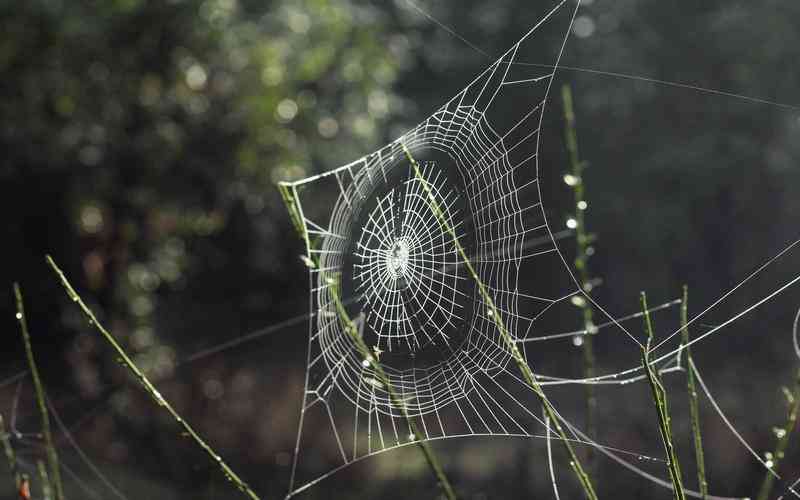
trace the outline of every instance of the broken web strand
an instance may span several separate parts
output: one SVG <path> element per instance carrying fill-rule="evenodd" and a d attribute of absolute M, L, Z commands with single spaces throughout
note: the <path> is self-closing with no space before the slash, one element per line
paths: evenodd
<path fill-rule="evenodd" d="M 604 446 L 599 445 L 590 439 L 579 429 L 567 421 L 564 422 L 575 435 L 581 440 L 580 442 L 590 445 L 605 455 L 611 460 L 635 474 L 661 487 L 672 490 L 673 486 L 672 483 L 643 470 L 617 455 L 614 450 Z M 748 497 L 731 497 L 712 495 L 708 495 L 706 500 L 752 500 Z M 663 459 L 642 455 L 638 455 L 639 460 L 643 460 L 667 463 Z M 701 499 L 702 497 L 700 493 L 689 489 L 684 489 L 685 495 L 695 498 Z M 795 484 L 800 484 L 799 478 Z"/>
<path fill-rule="evenodd" d="M 773 475 L 777 478 L 780 478 L 764 460 L 758 455 L 750 444 L 744 439 L 739 431 L 735 428 L 719 405 L 702 378 L 699 370 L 693 360 L 689 360 L 690 367 L 694 372 L 696 380 L 711 404 L 723 422 L 742 445 L 767 471 L 768 473 Z"/>
<path fill-rule="evenodd" d="M 537 67 L 547 69 L 556 69 L 607 77 L 648 83 L 698 92 L 720 97 L 725 97 L 762 105 L 772 106 L 787 111 L 800 111 L 800 106 L 724 90 L 706 87 L 689 83 L 661 79 L 640 75 L 589 68 L 558 64 L 558 65 L 520 61 L 514 61 L 512 65 Z M 432 15 L 410 0 L 404 1 L 423 16 L 468 46 L 476 52 L 489 59 L 495 60 L 495 56 L 481 48 Z"/>
<path fill-rule="evenodd" d="M 697 337 L 693 338 L 686 344 L 682 344 L 670 351 L 651 360 L 651 365 L 674 359 L 684 350 L 688 347 L 704 340 L 708 337 L 715 334 L 757 309 L 800 282 L 800 274 L 783 284 L 768 294 Z M 633 367 L 621 371 L 597 376 L 589 380 L 584 378 L 570 379 L 562 379 L 560 383 L 567 384 L 601 383 L 618 384 L 633 380 L 640 376 L 634 375 L 644 371 L 643 366 L 639 364 Z M 742 286 L 745 281 L 742 281 L 703 311 L 688 321 L 687 326 L 691 325 L 717 306 L 736 289 Z M 761 267 L 757 272 L 761 272 L 768 265 L 773 262 L 800 243 L 799 239 L 787 247 Z M 696 379 L 700 382 L 700 373 L 695 369 Z M 674 333 L 679 335 L 682 329 L 680 326 Z M 659 347 L 658 345 L 650 349 L 651 353 Z M 752 278 L 756 273 L 752 273 L 746 280 Z"/>
<path fill-rule="evenodd" d="M 651 364 L 677 359 L 681 352 L 693 345 L 719 332 L 772 300 L 800 282 L 800 275 L 796 275 L 769 293 L 710 329 L 669 351 L 651 360 Z M 685 327 L 692 325 L 717 307 L 734 293 L 800 245 L 800 238 L 790 243 L 733 286 L 702 311 L 687 321 Z M 625 370 L 596 376 L 590 379 L 584 377 L 580 378 L 559 379 L 553 378 L 553 382 L 544 382 L 543 385 L 571 384 L 599 384 L 622 385 L 643 379 L 643 375 L 636 375 L 644 372 L 643 366 L 639 364 Z M 630 333 L 619 323 L 633 317 L 642 316 L 641 312 L 636 314 L 615 319 L 601 308 L 599 310 L 610 318 L 609 323 L 598 324 L 598 327 L 617 326 L 630 337 Z M 539 337 L 523 338 L 516 341 L 522 343 L 582 333 L 579 329 L 578 331 Z M 679 326 L 673 333 L 650 349 L 651 355 L 673 337 L 681 334 L 685 326 Z M 800 322 L 800 313 L 795 320 L 795 350 L 800 359 L 800 342 L 797 326 Z M 701 382 L 700 375 L 695 365 L 695 377 L 712 402 L 713 398 Z M 715 408 L 735 435 L 738 434 L 725 417 L 721 409 Z M 744 441 L 745 446 L 767 470 L 769 469 Z M 658 310 L 662 306 L 655 306 L 651 311 Z M 634 338 L 633 340 L 641 347 L 645 347 Z M 744 440 L 738 435 L 739 442 Z M 674 303 L 679 303 L 681 299 L 677 299 Z"/>
<path fill-rule="evenodd" d="M 704 500 L 708 497 L 708 486 L 705 468 L 705 462 L 700 425 L 698 401 L 691 351 L 690 347 L 685 347 L 685 356 L 687 360 L 687 389 L 689 401 L 690 415 L 699 489 Z M 680 316 L 682 331 L 682 342 L 684 346 L 689 344 L 690 333 L 687 326 L 688 320 L 688 286 L 684 285 L 681 303 Z M 680 361 L 680 353 L 678 359 Z"/>
<path fill-rule="evenodd" d="M 475 283 L 482 298 L 488 307 L 488 314 L 498 328 L 502 338 L 527 384 L 541 400 L 544 406 L 547 416 L 552 419 L 557 432 L 570 457 L 570 464 L 588 500 L 598 500 L 590 479 L 584 470 L 568 438 L 559 421 L 560 417 L 555 410 L 545 395 L 532 371 L 525 360 L 514 339 L 508 331 L 494 302 L 485 285 L 474 268 L 455 231 L 449 224 L 442 210 L 439 206 L 427 181 L 422 174 L 418 164 L 407 147 L 403 144 L 403 149 L 414 171 L 414 175 L 420 182 L 426 194 L 428 205 L 444 231 L 449 235 L 461 258 L 468 273 Z"/>
<path fill-rule="evenodd" d="M 101 471 L 97 465 L 93 463 L 86 453 L 78 444 L 73 435 L 73 431 L 92 415 L 93 415 L 106 403 L 101 403 L 86 411 L 72 426 L 72 431 L 68 428 L 59 415 L 54 403 L 48 397 L 47 404 L 54 421 L 61 430 L 61 436 L 57 438 L 57 441 L 66 441 L 67 443 L 101 483 L 122 500 L 127 500 L 127 497 L 117 488 L 108 479 Z M 101 495 L 94 490 L 74 471 L 62 461 L 60 465 L 65 473 L 69 476 L 77 487 L 89 498 L 100 500 L 107 497 Z M 41 446 L 37 443 L 31 443 L 24 438 L 20 438 L 20 442 L 35 446 Z"/>
<path fill-rule="evenodd" d="M 696 321 L 701 317 L 716 307 L 745 284 L 760 274 L 767 268 L 787 254 L 800 243 L 799 238 L 788 245 L 778 253 L 769 259 L 753 271 L 704 310 L 686 323 L 687 327 Z M 758 302 L 742 311 L 723 323 L 711 330 L 693 339 L 688 343 L 679 347 L 677 351 L 682 350 L 693 344 L 714 333 L 720 329 L 743 316 L 800 281 L 800 274 L 793 279 L 787 282 L 777 290 Z M 682 332 L 683 326 L 679 328 L 659 342 L 652 350 L 655 351 L 668 342 L 674 337 Z M 658 358 L 661 359 L 665 356 L 674 354 L 676 350 Z"/>
<path fill-rule="evenodd" d="M 609 327 L 616 326 L 616 323 L 621 323 L 642 317 L 645 313 L 640 311 L 631 314 L 615 318 L 615 321 L 608 321 L 592 325 L 594 333 L 590 333 L 586 328 L 558 333 L 539 335 L 540 336 L 522 338 L 515 341 L 518 343 L 528 343 L 570 338 L 599 334 L 601 330 L 605 330 Z M 680 304 L 681 299 L 675 299 L 649 308 L 648 312 L 652 313 L 662 311 L 673 307 Z M 590 382 L 596 377 L 584 377 L 583 381 Z M 578 295 L 577 291 L 569 296 Z"/>
<path fill-rule="evenodd" d="M 755 451 L 752 447 L 735 428 L 717 402 L 706 385 L 693 359 L 688 358 L 688 369 L 692 370 L 699 385 L 721 419 L 730 431 L 750 454 L 766 469 L 767 473 L 780 480 L 780 477 Z M 679 353 L 693 344 L 717 332 L 765 303 L 800 281 L 800 276 L 794 278 L 760 300 L 703 334 L 681 345 L 670 353 L 665 354 L 654 360 L 650 360 L 651 364 L 660 362 L 668 357 Z M 746 278 L 745 281 L 751 278 L 800 242 L 798 239 L 762 266 L 755 272 Z M 679 333 L 687 326 L 707 312 L 723 299 L 720 299 L 692 320 L 679 328 L 676 332 Z M 637 369 L 631 369 L 623 373 L 632 373 Z M 740 287 L 744 281 L 738 284 L 734 289 Z M 731 290 L 722 297 L 729 295 Z"/>
<path fill-rule="evenodd" d="M 67 441 L 74 451 L 100 482 L 106 486 L 115 496 L 121 500 L 128 500 L 127 496 L 119 489 L 106 477 L 95 463 L 94 464 L 86 453 L 79 445 L 74 437 L 57 412 L 55 407 L 48 396 L 46 401 L 57 427 L 60 429 L 62 437 Z"/>
<path fill-rule="evenodd" d="M 794 320 L 793 327 L 793 344 L 799 360 L 800 358 L 800 342 L 798 339 L 798 333 L 800 325 L 800 309 L 798 309 L 797 313 Z"/>
<path fill-rule="evenodd" d="M 65 446 L 63 442 L 67 443 L 98 480 L 108 488 L 114 495 L 122 500 L 129 499 L 103 473 L 80 446 L 74 436 L 72 431 L 111 400 L 106 396 L 105 401 L 85 411 L 76 423 L 71 424 L 72 432 L 60 416 L 56 406 L 49 396 L 45 394 L 45 401 L 56 427 L 53 436 L 55 443 L 63 443 L 55 445 L 58 450 Z M 15 426 L 17 401 L 19 401 L 22 385 L 20 380 L 12 405 L 9 429 L 5 430 L 5 424 L 0 414 L 0 442 L 3 442 L 10 471 L 17 470 L 17 474 L 12 476 L 16 485 L 22 482 L 22 475 L 31 480 L 27 474 L 20 474 L 18 464 L 26 468 L 31 468 L 35 465 L 28 463 L 23 459 L 17 460 L 12 439 L 25 446 L 20 455 L 24 457 L 28 446 L 37 450 L 44 449 L 41 433 L 28 434 L 20 432 Z M 92 490 L 85 483 L 64 461 L 60 461 L 59 466 L 73 481 L 75 486 L 81 489 L 87 498 L 101 499 L 103 497 Z M 107 391 L 111 387 L 118 387 L 119 383 L 100 386 L 100 391 Z M 21 375 L 27 376 L 30 370 L 24 370 Z M 38 480 L 42 480 L 41 473 Z M 48 481 L 51 476 L 47 474 Z M 16 481 L 18 475 L 20 482 Z"/>
<path fill-rule="evenodd" d="M 560 497 L 553 464 L 551 444 L 551 433 L 550 420 L 543 405 L 542 410 L 544 417 L 546 429 L 546 446 L 549 472 L 555 500 L 560 500 Z"/>
<path fill-rule="evenodd" d="M 443 493 L 448 500 L 457 500 L 455 492 L 441 465 L 428 442 L 425 434 L 421 432 L 415 422 L 410 416 L 406 408 L 405 400 L 398 396 L 389 378 L 386 374 L 381 364 L 366 344 L 358 328 L 348 314 L 339 294 L 338 276 L 328 276 L 326 279 L 337 314 L 344 325 L 344 330 L 353 342 L 363 359 L 363 364 L 372 368 L 380 383 L 387 391 L 393 405 L 397 407 L 408 426 L 428 465 L 432 470 Z"/>
<path fill-rule="evenodd" d="M 92 310 L 88 307 L 75 290 L 62 271 L 48 254 L 45 261 L 53 269 L 71 300 L 76 303 L 89 320 L 90 325 L 96 328 L 116 352 L 121 363 L 132 373 L 148 395 L 160 406 L 164 407 L 176 422 L 181 426 L 183 430 L 219 467 L 227 479 L 231 482 L 244 494 L 253 500 L 260 500 L 259 496 L 234 472 L 214 449 L 204 441 L 188 422 L 183 418 L 161 394 L 147 377 L 128 355 L 110 332 L 100 323 Z"/>
<path fill-rule="evenodd" d="M 757 309 L 795 285 L 800 282 L 800 274 L 773 291 L 739 312 L 700 335 L 664 354 L 655 359 L 651 359 L 651 364 L 656 364 L 664 362 L 668 364 L 677 362 L 679 354 L 690 346 L 715 334 Z M 643 365 L 639 364 L 633 367 L 620 371 L 596 376 L 592 379 L 580 378 L 564 378 L 539 375 L 542 380 L 541 385 L 564 385 L 585 384 L 624 385 L 645 379 Z M 581 330 L 562 334 L 555 334 L 542 337 L 536 337 L 517 339 L 517 343 L 523 343 L 562 337 L 581 333 Z M 730 289 L 723 297 L 687 322 L 686 326 L 691 325 L 721 303 L 724 298 L 732 293 Z M 768 261 L 773 262 L 800 242 L 797 240 Z M 644 314 L 640 312 L 633 315 L 618 318 L 608 326 L 636 317 L 640 317 Z M 668 307 L 674 303 L 680 303 L 680 299 L 648 309 L 652 312 Z M 703 387 L 699 372 L 695 364 L 694 371 L 696 380 L 708 396 L 707 388 Z M 677 366 L 659 370 L 662 374 L 674 371 L 682 371 L 683 367 Z M 764 465 L 763 461 L 752 450 L 751 453 Z M 743 282 L 739 282 L 734 288 L 742 287 Z M 683 327 L 679 327 L 676 332 L 681 333 Z M 796 320 L 796 324 L 800 322 L 800 314 Z M 761 267 L 759 272 L 763 270 L 768 263 Z M 599 328 L 607 325 L 605 323 L 598 325 Z M 715 410 L 722 415 L 721 408 Z M 731 423 L 726 422 L 729 428 Z M 753 278 L 751 274 L 747 279 Z M 655 347 L 649 351 L 654 352 Z M 735 429 L 730 429 L 736 434 Z"/>
<path fill-rule="evenodd" d="M 647 335 L 647 341 L 645 346 L 642 350 L 642 364 L 647 375 L 648 381 L 651 389 L 659 420 L 659 430 L 668 460 L 668 467 L 673 486 L 674 495 L 676 500 L 686 500 L 682 482 L 681 470 L 673 442 L 671 425 L 666 392 L 659 375 L 654 369 L 650 361 L 650 348 L 653 338 L 653 331 L 652 322 L 648 310 L 647 301 L 645 292 L 641 292 L 641 300 L 642 310 L 645 311 L 644 322 Z"/>

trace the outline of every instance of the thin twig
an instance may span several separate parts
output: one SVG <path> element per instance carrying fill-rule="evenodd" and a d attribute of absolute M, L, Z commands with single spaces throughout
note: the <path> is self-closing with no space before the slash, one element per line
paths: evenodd
<path fill-rule="evenodd" d="M 796 377 L 794 391 L 790 392 L 788 388 L 784 387 L 783 391 L 786 397 L 788 409 L 786 422 L 783 427 L 774 429 L 775 434 L 778 439 L 774 450 L 771 455 L 767 457 L 771 470 L 776 473 L 781 462 L 784 457 L 786 448 L 788 447 L 790 437 L 796 425 L 800 408 L 800 370 L 798 370 Z M 775 475 L 767 472 L 761 485 L 757 499 L 764 500 L 768 499 L 774 485 Z"/>
<path fill-rule="evenodd" d="M 16 454 L 14 449 L 11 443 L 10 436 L 6 429 L 3 417 L 0 414 L 0 438 L 9 467 L 13 482 L 14 491 L 17 491 L 21 482 L 21 476 L 18 469 Z"/>
<path fill-rule="evenodd" d="M 429 466 L 433 472 L 444 495 L 450 500 L 456 500 L 456 493 L 426 438 L 425 434 L 421 432 L 415 422 L 408 413 L 405 402 L 397 394 L 392 385 L 381 364 L 364 341 L 357 327 L 349 316 L 339 294 L 338 276 L 328 276 L 327 283 L 339 317 L 344 322 L 344 329 L 355 345 L 363 359 L 365 365 L 371 367 L 373 372 L 382 388 L 386 389 L 393 405 L 398 408 L 411 431 Z"/>
<path fill-rule="evenodd" d="M 676 500 L 686 500 L 685 493 L 682 483 L 682 479 L 680 467 L 673 441 L 666 393 L 657 370 L 654 370 L 650 362 L 650 350 L 653 337 L 653 331 L 651 319 L 648 310 L 646 295 L 643 291 L 641 297 L 642 308 L 645 313 L 645 329 L 648 337 L 646 346 L 642 348 L 642 361 L 651 389 L 659 420 L 659 428 L 662 441 L 667 457 L 668 467 Z"/>
<path fill-rule="evenodd" d="M 694 365 L 689 345 L 690 334 L 687 326 L 688 322 L 688 286 L 684 285 L 681 306 L 681 313 L 680 317 L 682 333 L 682 341 L 686 358 L 687 384 L 691 422 L 699 488 L 702 499 L 706 500 L 708 493 L 708 484 L 706 476 L 704 452 L 703 448 L 700 424 L 698 401 L 698 397 L 695 378 Z"/>
<path fill-rule="evenodd" d="M 583 290 L 588 293 L 593 288 L 588 263 L 590 255 L 589 249 L 594 237 L 586 232 L 585 213 L 588 207 L 585 197 L 585 185 L 583 174 L 586 163 L 580 159 L 578 147 L 573 100 L 570 85 L 563 85 L 562 90 L 565 118 L 565 138 L 572 172 L 564 178 L 565 183 L 573 189 L 575 208 L 575 224 L 576 248 L 575 264 Z M 593 339 L 598 330 L 593 321 L 593 309 L 589 301 L 583 300 L 578 303 L 586 334 L 582 339 L 584 378 L 588 380 L 594 378 L 596 369 Z M 587 383 L 584 387 L 586 400 L 586 432 L 591 439 L 596 437 L 596 412 L 597 404 L 594 385 Z M 587 466 L 591 471 L 593 463 L 592 447 L 587 449 Z"/>
<path fill-rule="evenodd" d="M 243 493 L 252 499 L 259 500 L 258 495 L 235 473 L 212 447 L 206 443 L 190 425 L 159 392 L 147 377 L 128 355 L 110 332 L 100 323 L 95 315 L 78 294 L 69 282 L 63 272 L 48 254 L 46 261 L 57 275 L 71 300 L 76 303 L 89 319 L 90 324 L 96 328 L 116 352 L 121 362 L 134 376 L 151 398 L 160 406 L 164 407 L 173 418 L 182 428 L 185 433 L 209 456 L 211 460 L 219 466 L 226 478 L 230 481 Z"/>
<path fill-rule="evenodd" d="M 570 464 L 588 500 L 597 500 L 597 496 L 588 475 L 583 468 L 560 422 L 560 417 L 546 396 L 532 371 L 518 347 L 514 338 L 508 331 L 496 306 L 486 286 L 480 278 L 454 230 L 449 224 L 437 202 L 427 181 L 423 176 L 417 163 L 406 146 L 402 145 L 406 155 L 415 172 L 415 176 L 421 183 L 425 191 L 428 204 L 441 226 L 450 237 L 458 251 L 468 273 L 475 283 L 482 298 L 488 309 L 487 313 L 493 320 L 498 329 L 505 344 L 527 384 L 540 399 L 545 409 L 547 416 L 552 420 L 558 434 L 570 457 Z"/>
<path fill-rule="evenodd" d="M 45 393 L 35 360 L 31 344 L 20 284 L 14 283 L 14 291 L 17 310 L 16 317 L 19 323 L 30 371 L 34 384 L 37 402 L 42 422 L 42 430 L 48 463 L 52 480 L 55 500 L 65 500 L 63 485 L 61 478 L 58 455 L 53 441 L 48 410 L 45 400 Z"/>
<path fill-rule="evenodd" d="M 84 463 L 105 486 L 116 496 L 122 500 L 128 500 L 126 496 L 103 474 L 96 464 L 94 464 L 86 453 L 79 445 L 74 437 L 59 415 L 50 398 L 47 398 L 47 403 L 57 427 L 61 432 L 64 438 L 71 446 L 78 456 Z"/>
<path fill-rule="evenodd" d="M 43 461 L 37 459 L 37 467 L 41 484 L 42 496 L 43 500 L 53 500 L 52 491 L 52 487 L 49 476 L 47 470 Z"/>

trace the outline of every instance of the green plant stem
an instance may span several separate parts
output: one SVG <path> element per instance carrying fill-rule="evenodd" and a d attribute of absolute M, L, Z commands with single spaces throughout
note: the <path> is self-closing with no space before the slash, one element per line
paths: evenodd
<path fill-rule="evenodd" d="M 689 348 L 690 334 L 688 328 L 688 286 L 684 285 L 681 306 L 681 312 L 680 316 L 682 341 L 686 359 L 687 385 L 691 424 L 696 462 L 698 483 L 699 488 L 702 499 L 706 500 L 708 493 L 708 484 L 706 476 L 704 452 L 701 433 L 699 411 L 694 368 L 690 346 Z"/>
<path fill-rule="evenodd" d="M 48 473 L 44 463 L 40 460 L 37 460 L 37 467 L 41 483 L 42 483 L 41 487 L 43 500 L 52 500 L 52 488 Z"/>
<path fill-rule="evenodd" d="M 45 393 L 35 360 L 31 344 L 20 284 L 14 283 L 14 291 L 17 310 L 16 317 L 19 323 L 30 371 L 34 384 L 35 392 L 42 423 L 42 430 L 48 463 L 54 487 L 55 500 L 64 500 L 65 498 L 61 476 L 58 455 L 53 441 L 48 410 L 45 401 Z"/>
<path fill-rule="evenodd" d="M 641 292 L 641 304 L 645 320 L 645 329 L 648 337 L 646 346 L 642 348 L 642 361 L 651 389 L 659 420 L 659 428 L 662 441 L 667 457 L 669 474 L 672 482 L 675 500 L 686 500 L 685 492 L 682 483 L 681 471 L 676 451 L 673 443 L 666 391 L 657 372 L 650 363 L 650 349 L 653 338 L 653 330 L 645 293 Z"/>
<path fill-rule="evenodd" d="M 293 225 L 296 231 L 307 245 L 310 246 L 310 241 L 309 236 L 305 230 L 301 211 L 297 202 L 297 193 L 295 188 L 288 183 L 280 182 L 277 186 L 291 219 Z"/>
<path fill-rule="evenodd" d="M 407 147 L 403 145 L 405 153 L 414 170 L 416 178 L 421 182 L 427 196 L 428 204 L 441 226 L 450 237 L 458 252 L 466 269 L 476 285 L 480 294 L 488 309 L 488 314 L 493 320 L 524 379 L 541 401 L 545 408 L 547 415 L 552 421 L 570 457 L 570 464 L 588 500 L 597 500 L 597 496 L 588 475 L 583 468 L 566 434 L 561 425 L 561 418 L 550 403 L 532 371 L 523 356 L 512 336 L 506 328 L 499 311 L 496 307 L 487 288 L 474 268 L 469 257 L 460 242 L 457 235 L 444 216 L 443 212 L 436 201 L 427 180 L 423 177 L 418 164 L 411 154 Z"/>
<path fill-rule="evenodd" d="M 348 314 L 339 294 L 338 276 L 328 276 L 327 281 L 337 314 L 344 324 L 344 329 L 355 345 L 366 364 L 371 367 L 380 384 L 385 388 L 394 406 L 398 408 L 412 433 L 430 468 L 433 472 L 444 495 L 450 500 L 456 500 L 456 493 L 426 438 L 407 411 L 405 403 L 397 394 L 393 387 L 380 362 L 374 355 L 361 336 L 357 327 Z"/>
<path fill-rule="evenodd" d="M 14 491 L 17 491 L 21 482 L 21 477 L 17 465 L 16 453 L 11 443 L 10 436 L 6 429 L 3 417 L 0 414 L 0 438 L 9 467 L 10 472 L 13 480 Z"/>
<path fill-rule="evenodd" d="M 59 278 L 71 300 L 75 302 L 88 318 L 91 325 L 95 327 L 116 352 L 120 361 L 135 377 L 150 397 L 160 406 L 164 407 L 167 411 L 189 437 L 210 457 L 211 461 L 217 464 L 227 479 L 233 483 L 240 491 L 251 499 L 258 500 L 258 496 L 225 462 L 210 445 L 208 445 L 190 425 L 159 392 L 147 377 L 128 355 L 114 337 L 97 319 L 95 315 L 78 294 L 68 280 L 63 272 L 48 254 L 46 261 Z"/>
<path fill-rule="evenodd" d="M 784 457 L 786 449 L 788 446 L 791 434 L 796 426 L 800 409 L 800 370 L 798 370 L 795 382 L 794 391 L 790 392 L 788 389 L 784 388 L 788 406 L 787 419 L 785 425 L 781 428 L 776 428 L 775 433 L 779 437 L 771 457 L 772 465 L 771 467 L 772 471 L 777 471 L 781 461 Z M 775 476 L 768 472 L 765 476 L 760 488 L 757 500 L 768 500 L 774 484 Z"/>
<path fill-rule="evenodd" d="M 585 197 L 585 185 L 583 177 L 585 162 L 581 161 L 579 154 L 573 100 L 570 85 L 564 85 L 561 90 L 565 116 L 565 137 L 571 168 L 571 176 L 569 184 L 572 188 L 574 196 L 576 228 L 576 249 L 575 266 L 578 272 L 580 283 L 584 290 L 588 292 L 592 286 L 588 263 L 589 257 L 588 249 L 592 239 L 591 235 L 587 234 L 585 219 L 585 212 L 587 207 Z M 595 356 L 593 346 L 593 337 L 597 330 L 593 321 L 593 309 L 589 301 L 584 301 L 579 305 L 585 332 L 582 343 L 584 376 L 588 380 L 595 376 L 596 368 Z M 584 388 L 586 400 L 586 421 L 587 435 L 593 439 L 596 435 L 596 420 L 597 404 L 594 384 L 585 384 Z M 587 448 L 588 467 L 592 469 L 593 457 L 592 448 Z"/>

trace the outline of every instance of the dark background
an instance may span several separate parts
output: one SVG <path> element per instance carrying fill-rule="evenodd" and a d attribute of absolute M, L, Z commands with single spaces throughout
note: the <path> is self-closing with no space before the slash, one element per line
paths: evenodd
<path fill-rule="evenodd" d="M 223 477 L 114 361 L 114 356 L 69 301 L 43 260 L 51 253 L 99 315 L 171 401 L 265 499 L 285 495 L 301 397 L 308 324 L 301 320 L 228 349 L 204 351 L 308 312 L 306 269 L 298 257 L 303 251 L 273 183 L 327 170 L 371 151 L 429 115 L 491 61 L 405 3 L 334 0 L 34 0 L 19 2 L 0 1 L 0 192 L 1 296 L 0 413 L 24 434 L 13 441 L 28 465 L 42 455 L 30 380 L 19 385 L 9 379 L 26 368 L 14 316 L 11 282 L 21 282 L 42 374 L 58 413 L 92 461 L 130 498 L 237 498 Z M 799 236 L 800 108 L 800 4 L 786 0 L 679 2 L 593 0 L 582 5 L 561 64 L 683 83 L 764 99 L 773 104 L 629 78 L 564 69 L 558 73 L 543 124 L 545 201 L 551 221 L 560 228 L 570 211 L 570 193 L 559 179 L 567 167 L 559 86 L 572 84 L 589 201 L 588 224 L 598 238 L 591 271 L 605 281 L 594 296 L 615 317 L 636 311 L 639 290 L 647 290 L 653 304 L 673 299 L 688 282 L 694 315 Z M 791 326 L 800 292 L 792 287 L 762 308 L 699 344 L 695 357 L 719 404 L 758 454 L 774 447 L 773 428 L 786 420 L 781 385 L 790 385 L 798 361 L 791 344 Z M 435 445 L 464 498 L 550 497 L 543 442 L 476 438 Z M 315 486 L 302 498 L 434 498 L 437 487 L 415 450 L 407 448 L 360 463 Z M 500 55 L 538 20 L 550 2 L 467 0 L 418 4 L 488 54 Z M 599 441 L 652 456 L 663 456 L 646 384 L 600 388 Z M 712 493 L 753 497 L 764 474 L 701 397 Z M 790 252 L 699 321 L 697 334 L 743 309 L 799 274 L 800 251 Z M 669 499 L 670 495 L 611 462 L 600 460 L 596 475 L 601 497 Z M 666 378 L 687 485 L 695 485 L 683 374 Z M 58 431 L 62 459 L 80 481 L 66 475 L 70 498 L 88 498 L 79 481 L 102 498 L 112 497 Z M 639 356 L 617 334 L 597 338 L 598 372 L 608 373 L 637 364 Z M 548 344 L 548 362 L 575 377 L 580 375 L 580 353 L 568 340 Z M 580 390 L 552 391 L 571 420 L 581 425 Z M 563 499 L 576 495 L 566 459 L 556 454 Z M 782 470 L 789 484 L 800 475 L 798 449 L 791 446 Z M 675 328 L 677 308 L 656 317 L 661 335 Z M 578 312 L 559 318 L 561 332 L 579 327 Z M 11 498 L 10 481 L 0 482 L 0 498 Z M 575 240 L 563 239 L 558 244 L 569 256 Z M 647 468 L 665 478 L 667 472 L 656 463 Z"/>

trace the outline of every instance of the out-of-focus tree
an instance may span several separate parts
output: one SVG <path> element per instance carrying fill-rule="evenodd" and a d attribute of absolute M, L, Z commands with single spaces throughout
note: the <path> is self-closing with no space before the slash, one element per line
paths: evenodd
<path fill-rule="evenodd" d="M 114 333 L 128 343 L 141 367 L 158 379 L 173 375 L 177 351 L 188 352 L 304 309 L 287 290 L 302 289 L 307 282 L 286 268 L 286 262 L 298 262 L 299 242 L 284 239 L 288 223 L 273 184 L 280 179 L 297 178 L 350 159 L 379 143 L 388 119 L 397 113 L 399 100 L 389 89 L 408 60 L 408 42 L 397 31 L 393 12 L 365 2 L 314 0 L 253 1 L 249 0 L 34 0 L 0 4 L 0 141 L 0 180 L 9 217 L 0 233 L 13 246 L 4 256 L 11 275 L 39 267 L 45 251 L 62 261 L 109 314 Z M 125 378 L 110 359 L 103 364 L 91 332 L 72 321 L 78 335 L 67 345 L 69 365 L 81 395 L 89 399 L 102 396 L 109 384 Z M 117 413 L 146 429 L 152 414 L 125 390 L 111 398 Z M 126 456 L 124 447 L 108 447 L 110 458 Z M 111 442 L 119 430 L 110 426 L 105 437 Z M 160 297 L 170 297 L 170 308 L 164 308 Z"/>

